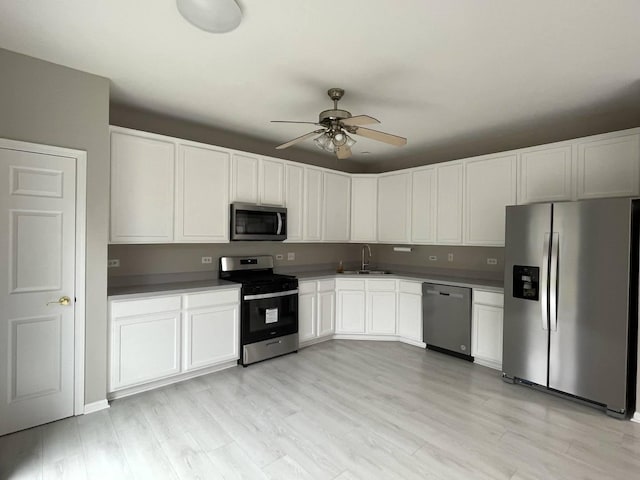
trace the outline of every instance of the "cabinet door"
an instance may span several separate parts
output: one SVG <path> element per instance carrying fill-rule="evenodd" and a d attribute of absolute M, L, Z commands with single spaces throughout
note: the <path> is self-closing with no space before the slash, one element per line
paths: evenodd
<path fill-rule="evenodd" d="M 287 164 L 285 168 L 285 205 L 287 209 L 287 241 L 301 241 L 303 238 L 303 197 L 304 175 L 304 168 L 302 167 Z"/>
<path fill-rule="evenodd" d="M 279 161 L 262 159 L 260 162 L 260 203 L 267 205 L 283 206 L 285 202 L 285 188 L 284 163 Z"/>
<path fill-rule="evenodd" d="M 304 240 L 311 241 L 320 241 L 322 238 L 322 200 L 323 190 L 322 192 L 323 182 L 322 171 L 311 168 L 305 168 L 305 187 L 304 192 L 305 196 L 304 207 Z"/>
<path fill-rule="evenodd" d="M 419 342 L 423 342 L 422 326 L 422 296 L 408 293 L 398 293 L 398 334 L 402 337 Z"/>
<path fill-rule="evenodd" d="M 259 163 L 259 159 L 256 157 L 238 154 L 233 154 L 232 161 L 231 190 L 231 201 L 234 202 L 257 204 L 259 200 L 258 195 Z"/>
<path fill-rule="evenodd" d="M 322 291 L 318 293 L 318 336 L 320 337 L 330 335 L 335 332 L 335 307 L 336 295 L 334 291 Z"/>
<path fill-rule="evenodd" d="M 110 236 L 112 242 L 129 243 L 167 243 L 173 240 L 175 146 L 172 142 L 117 132 L 111 132 L 111 221 Z"/>
<path fill-rule="evenodd" d="M 380 176 L 378 180 L 378 242 L 394 242 L 405 243 L 409 242 L 409 218 L 411 191 L 411 182 L 409 173 Z"/>
<path fill-rule="evenodd" d="M 465 181 L 464 240 L 465 244 L 478 245 L 504 246 L 505 218 L 505 206 L 516 204 L 516 155 L 505 156 L 479 160 L 473 160 L 465 162 Z"/>
<path fill-rule="evenodd" d="M 474 304 L 473 309 L 472 342 L 472 355 L 481 363 L 500 370 L 502 363 L 503 331 L 503 309 L 499 307 L 479 304 Z"/>
<path fill-rule="evenodd" d="M 302 342 L 316 338 L 318 336 L 317 327 L 317 318 L 316 293 L 300 294 L 298 298 L 299 330 L 299 341 Z"/>
<path fill-rule="evenodd" d="M 522 153 L 519 160 L 519 183 L 517 195 L 518 204 L 572 200 L 572 148 L 570 144 L 566 146 L 546 148 Z"/>
<path fill-rule="evenodd" d="M 396 292 L 373 291 L 367 293 L 367 304 L 366 308 L 367 316 L 367 328 L 366 330 L 368 334 L 396 334 Z"/>
<path fill-rule="evenodd" d="M 204 148 L 180 145 L 178 151 L 176 178 L 176 201 L 175 242 L 227 242 L 229 235 L 229 168 L 230 156 L 227 152 Z"/>
<path fill-rule="evenodd" d="M 180 372 L 180 314 L 178 310 L 171 312 L 160 312 L 147 315 L 140 315 L 111 319 L 111 342 L 110 391 L 137 384 L 160 379 Z"/>
<path fill-rule="evenodd" d="M 463 165 L 460 163 L 451 163 L 437 167 L 437 196 L 436 219 L 436 242 L 442 244 L 462 244 L 462 211 Z"/>
<path fill-rule="evenodd" d="M 350 222 L 351 178 L 347 175 L 324 172 L 324 184 L 323 197 L 324 201 L 323 214 L 323 240 L 330 242 L 345 242 L 349 240 Z"/>
<path fill-rule="evenodd" d="M 184 315 L 184 370 L 190 370 L 214 365 L 223 362 L 237 360 L 239 356 L 239 329 L 238 304 L 233 304 L 186 311 Z"/>
<path fill-rule="evenodd" d="M 375 242 L 377 239 L 377 193 L 378 183 L 376 177 L 353 177 L 351 184 L 352 191 L 351 200 L 351 233 L 350 240 L 356 242 Z"/>
<path fill-rule="evenodd" d="M 337 322 L 336 333 L 343 333 L 348 334 L 365 332 L 365 291 L 343 290 L 338 290 L 337 295 Z"/>
<path fill-rule="evenodd" d="M 411 221 L 411 237 L 412 243 L 434 243 L 435 239 L 436 224 L 435 220 L 436 214 L 436 172 L 435 168 L 426 168 L 412 173 L 412 182 Z"/>
<path fill-rule="evenodd" d="M 580 143 L 578 145 L 577 174 L 577 199 L 585 199 L 603 197 L 628 196 L 635 196 L 639 194 L 640 182 L 640 134 L 602 140 Z"/>

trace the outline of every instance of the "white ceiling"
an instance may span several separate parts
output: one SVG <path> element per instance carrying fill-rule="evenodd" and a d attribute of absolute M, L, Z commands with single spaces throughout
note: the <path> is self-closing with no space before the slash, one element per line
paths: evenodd
<path fill-rule="evenodd" d="M 383 159 L 424 156 L 469 138 L 492 134 L 497 138 L 519 126 L 535 128 L 551 127 L 558 118 L 568 121 L 587 115 L 615 114 L 615 109 L 633 110 L 640 122 L 640 105 L 634 102 L 640 89 L 640 0 L 327 0 L 239 0 L 244 19 L 239 28 L 227 34 L 208 34 L 188 24 L 178 13 L 174 0 L 40 0 L 18 1 L 2 0 L 0 7 L 0 47 L 110 78 L 112 82 L 112 101 L 202 123 L 278 144 L 310 131 L 312 126 L 272 124 L 271 119 L 315 121 L 319 112 L 332 106 L 325 90 L 336 85 L 347 90 L 340 106 L 356 114 L 367 114 L 382 120 L 377 129 L 408 137 L 408 145 L 399 149 L 359 137 L 354 160 L 379 161 Z M 311 140 L 303 148 L 316 149 Z"/>

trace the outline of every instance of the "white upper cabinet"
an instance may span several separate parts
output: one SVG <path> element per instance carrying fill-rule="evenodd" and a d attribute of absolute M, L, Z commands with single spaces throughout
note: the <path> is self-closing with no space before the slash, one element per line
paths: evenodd
<path fill-rule="evenodd" d="M 323 217 L 323 240 L 330 242 L 344 242 L 349 241 L 350 225 L 351 180 L 349 175 L 328 172 L 324 172 L 324 185 L 323 196 L 324 200 Z"/>
<path fill-rule="evenodd" d="M 504 246 L 505 221 L 505 206 L 516 204 L 516 155 L 503 156 L 464 161 L 465 173 L 464 243 L 474 245 Z"/>
<path fill-rule="evenodd" d="M 283 162 L 274 160 L 261 159 L 260 163 L 259 190 L 259 202 L 264 205 L 284 206 L 285 202 L 285 167 Z"/>
<path fill-rule="evenodd" d="M 436 167 L 437 177 L 436 238 L 436 243 L 445 244 L 462 244 L 462 218 L 463 196 L 463 166 L 461 162 L 449 162 Z"/>
<path fill-rule="evenodd" d="M 285 168 L 285 206 L 287 209 L 287 241 L 301 241 L 303 238 L 303 210 L 304 200 L 303 196 L 304 188 L 304 168 L 296 165 L 287 164 Z"/>
<path fill-rule="evenodd" d="M 411 221 L 411 243 L 435 243 L 436 221 L 436 200 L 437 196 L 436 173 L 436 169 L 432 167 L 422 169 L 412 172 L 412 182 Z"/>
<path fill-rule="evenodd" d="M 174 143 L 145 134 L 136 135 L 119 131 L 111 131 L 111 215 L 110 238 L 112 243 L 167 243 L 173 241 L 174 215 L 174 185 L 175 147 Z"/>
<path fill-rule="evenodd" d="M 634 196 L 639 194 L 640 182 L 640 134 L 635 134 L 578 143 L 577 164 L 577 199 L 585 199 L 603 197 L 628 196 Z"/>
<path fill-rule="evenodd" d="M 252 156 L 234 153 L 232 160 L 231 191 L 231 202 L 257 204 L 259 201 L 258 189 L 259 185 L 259 158 Z"/>
<path fill-rule="evenodd" d="M 377 239 L 377 199 L 378 185 L 377 176 L 353 176 L 351 183 L 351 241 L 356 242 L 375 242 Z"/>
<path fill-rule="evenodd" d="M 548 146 L 527 151 L 521 153 L 519 160 L 519 175 L 517 199 L 518 204 L 552 201 L 563 201 L 572 199 L 572 145 Z"/>
<path fill-rule="evenodd" d="M 305 168 L 304 205 L 303 215 L 304 223 L 303 238 L 307 241 L 322 241 L 322 236 L 323 178 L 323 171 L 313 168 Z"/>
<path fill-rule="evenodd" d="M 265 159 L 245 154 L 234 153 L 232 160 L 231 191 L 231 202 L 282 206 L 285 202 L 285 170 L 284 163 L 277 160 Z"/>
<path fill-rule="evenodd" d="M 384 243 L 408 243 L 410 238 L 410 217 L 411 185 L 411 173 L 400 173 L 398 174 L 387 174 L 383 175 L 378 178 L 378 241 Z"/>
<path fill-rule="evenodd" d="M 229 181 L 228 183 L 230 158 L 229 152 L 183 145 L 179 145 L 178 152 L 176 174 L 176 204 L 175 227 L 175 241 L 184 243 L 199 242 L 227 242 L 229 238 Z"/>

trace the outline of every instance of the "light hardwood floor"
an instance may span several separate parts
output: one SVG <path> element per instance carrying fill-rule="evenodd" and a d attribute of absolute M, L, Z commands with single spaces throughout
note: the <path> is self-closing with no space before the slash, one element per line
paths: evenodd
<path fill-rule="evenodd" d="M 502 383 L 498 372 L 445 355 L 394 342 L 331 341 L 301 350 L 297 353 L 244 368 L 239 367 L 112 402 L 110 409 L 81 417 L 67 419 L 0 438 L 0 478 L 173 479 L 492 479 L 640 479 L 640 425 L 607 417 L 603 412 L 519 386 Z"/>

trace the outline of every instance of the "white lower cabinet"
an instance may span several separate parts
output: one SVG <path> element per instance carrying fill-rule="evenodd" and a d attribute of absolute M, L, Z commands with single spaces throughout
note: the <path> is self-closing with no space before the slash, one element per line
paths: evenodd
<path fill-rule="evenodd" d="M 398 335 L 403 338 L 414 342 L 423 343 L 422 300 L 422 282 L 416 282 L 400 280 L 398 287 L 398 299 L 397 303 L 398 309 L 397 317 L 398 323 Z"/>
<path fill-rule="evenodd" d="M 395 335 L 396 331 L 396 286 L 397 282 L 394 280 L 381 279 L 379 280 L 367 280 L 366 329 L 366 333 L 377 335 Z"/>
<path fill-rule="evenodd" d="M 315 343 L 315 340 L 331 336 L 335 331 L 335 300 L 336 296 L 335 289 L 335 281 L 331 279 L 317 281 L 313 280 L 309 281 L 299 281 L 299 288 L 298 309 L 299 319 L 299 344 Z"/>
<path fill-rule="evenodd" d="M 364 281 L 354 281 L 354 284 L 343 287 L 338 287 L 337 292 L 337 318 L 336 333 L 347 334 L 365 334 L 365 311 L 366 295 L 364 287 Z M 361 284 L 361 287 L 356 286 L 357 282 Z M 344 283 L 345 281 L 339 282 Z"/>
<path fill-rule="evenodd" d="M 109 299 L 109 393 L 175 377 L 179 379 L 181 374 L 237 360 L 239 356 L 239 288 L 234 288 L 179 295 L 141 297 L 131 300 Z"/>
<path fill-rule="evenodd" d="M 491 292 L 474 289 L 473 294 L 472 344 L 472 356 L 474 356 L 475 362 L 498 370 L 502 370 L 503 330 L 503 299 L 504 297 L 502 293 Z"/>

